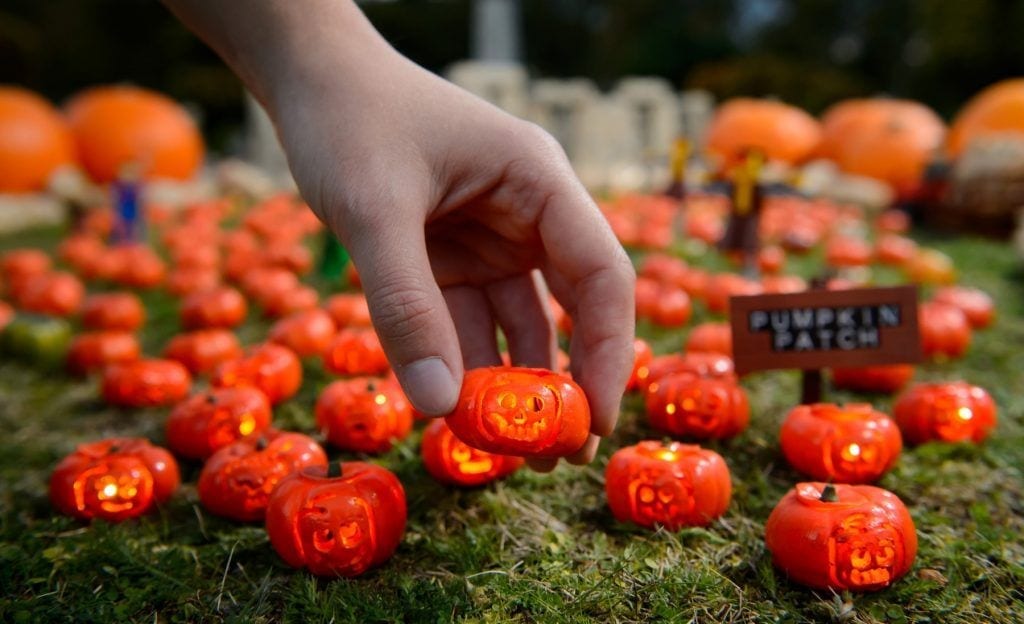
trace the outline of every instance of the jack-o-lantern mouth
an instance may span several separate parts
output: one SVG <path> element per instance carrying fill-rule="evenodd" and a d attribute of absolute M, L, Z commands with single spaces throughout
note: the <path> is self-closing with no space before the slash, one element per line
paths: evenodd
<path fill-rule="evenodd" d="M 455 443 L 450 450 L 450 457 L 458 472 L 464 475 L 480 475 L 490 473 L 494 468 L 494 459 L 487 454 L 475 450 L 461 443 Z"/>
<path fill-rule="evenodd" d="M 850 572 L 849 576 L 850 584 L 856 586 L 863 586 L 885 584 L 889 582 L 891 578 L 891 570 L 884 568 L 872 568 L 874 569 L 860 570 L 855 569 Z"/>
<path fill-rule="evenodd" d="M 501 437 L 517 441 L 530 442 L 544 439 L 552 425 L 545 418 L 533 419 L 523 410 L 519 410 L 510 415 L 494 412 L 489 413 L 488 420 L 494 429 Z"/>
<path fill-rule="evenodd" d="M 635 517 L 641 520 L 669 524 L 692 512 L 694 505 L 692 493 L 687 484 L 677 481 L 665 479 L 651 479 L 652 475 L 648 473 L 640 473 L 630 484 L 632 506 Z"/>
<path fill-rule="evenodd" d="M 895 568 L 902 558 L 902 551 L 896 530 L 887 524 L 872 525 L 864 515 L 855 514 L 843 522 L 833 533 L 829 540 L 829 551 L 833 577 L 851 586 L 863 588 L 885 586 L 892 581 Z"/>
<path fill-rule="evenodd" d="M 315 553 L 329 560 L 337 570 L 360 571 L 370 564 L 376 540 L 367 503 L 353 496 L 333 494 L 319 497 L 299 512 L 298 522 L 299 532 L 304 535 L 308 554 Z"/>
<path fill-rule="evenodd" d="M 887 454 L 881 445 L 867 442 L 841 442 L 833 446 L 831 453 L 833 465 L 840 470 L 854 474 L 871 473 L 884 467 L 887 463 Z"/>

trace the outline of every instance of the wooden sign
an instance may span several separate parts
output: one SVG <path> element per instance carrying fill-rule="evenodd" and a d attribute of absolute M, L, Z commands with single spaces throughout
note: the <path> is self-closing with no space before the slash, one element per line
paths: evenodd
<path fill-rule="evenodd" d="M 805 292 L 731 297 L 730 309 L 735 367 L 738 373 L 775 369 L 814 369 L 919 362 L 922 358 L 918 328 L 916 286 L 844 290 L 809 290 Z"/>

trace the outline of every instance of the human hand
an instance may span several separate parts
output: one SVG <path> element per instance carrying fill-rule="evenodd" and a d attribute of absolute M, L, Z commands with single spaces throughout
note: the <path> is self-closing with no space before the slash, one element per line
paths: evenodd
<path fill-rule="evenodd" d="M 320 52 L 316 59 L 302 57 L 290 64 L 275 56 L 276 71 L 240 71 L 262 77 L 256 89 L 274 119 L 302 196 L 341 239 L 359 271 L 376 330 L 406 394 L 419 411 L 436 417 L 450 412 L 456 405 L 464 369 L 500 364 L 495 327 L 502 327 L 512 360 L 517 365 L 553 368 L 557 345 L 545 283 L 574 321 L 569 355 L 573 377 L 585 391 L 592 410 L 592 437 L 569 461 L 584 464 L 593 458 L 599 438 L 612 432 L 633 360 L 634 309 L 632 265 L 591 198 L 576 178 L 560 146 L 541 128 L 513 117 L 411 63 L 351 16 L 350 39 L 307 48 Z M 556 460 L 531 461 L 540 470 L 553 469 Z"/>

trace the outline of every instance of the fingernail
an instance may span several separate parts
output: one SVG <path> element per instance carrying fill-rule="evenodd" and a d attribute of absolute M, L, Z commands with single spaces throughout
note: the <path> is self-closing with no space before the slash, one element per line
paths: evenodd
<path fill-rule="evenodd" d="M 398 369 L 396 373 L 409 400 L 418 411 L 429 416 L 439 416 L 448 414 L 453 410 L 458 399 L 459 390 L 449 369 L 441 357 L 434 356 L 421 359 Z"/>

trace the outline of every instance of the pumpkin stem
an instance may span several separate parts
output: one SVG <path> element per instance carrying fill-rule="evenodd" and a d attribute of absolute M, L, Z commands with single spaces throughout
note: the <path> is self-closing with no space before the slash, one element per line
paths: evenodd
<path fill-rule="evenodd" d="M 327 476 L 329 478 L 337 478 L 343 476 L 343 468 L 342 463 L 339 459 L 339 461 L 328 463 Z"/>
<path fill-rule="evenodd" d="M 371 393 L 376 391 L 376 384 L 372 381 L 371 381 L 367 383 L 367 392 L 371 392 Z"/>
<path fill-rule="evenodd" d="M 265 436 L 261 435 L 256 442 L 256 451 L 263 451 L 268 447 L 269 443 Z"/>
<path fill-rule="evenodd" d="M 210 405 L 214 405 L 217 401 L 216 397 L 212 391 L 206 394 L 206 403 Z"/>
<path fill-rule="evenodd" d="M 823 489 L 821 493 L 820 500 L 824 502 L 838 502 L 838 497 L 837 490 L 832 483 L 826 485 Z"/>

